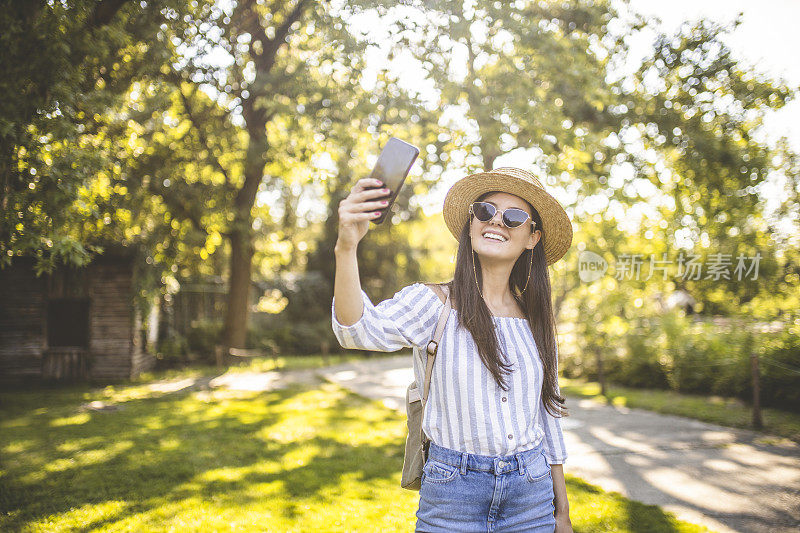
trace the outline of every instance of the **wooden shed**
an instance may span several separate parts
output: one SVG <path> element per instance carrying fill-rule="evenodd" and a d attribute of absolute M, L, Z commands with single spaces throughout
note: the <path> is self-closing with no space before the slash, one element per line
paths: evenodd
<path fill-rule="evenodd" d="M 85 381 L 106 382 L 132 378 L 153 367 L 155 359 L 145 351 L 142 332 L 143 310 L 137 308 L 134 297 L 134 263 L 138 256 L 134 251 L 120 248 L 95 257 L 88 265 L 79 268 L 62 266 L 50 273 L 36 277 L 33 258 L 14 256 L 12 264 L 0 270 L 0 383 L 17 384 L 32 381 Z"/>

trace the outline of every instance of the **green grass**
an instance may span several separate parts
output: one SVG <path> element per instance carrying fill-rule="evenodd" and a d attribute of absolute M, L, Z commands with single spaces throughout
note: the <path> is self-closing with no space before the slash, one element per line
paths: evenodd
<path fill-rule="evenodd" d="M 638 389 L 611 384 L 607 385 L 607 397 L 601 396 L 599 383 L 567 378 L 559 378 L 561 392 L 565 394 L 591 398 L 597 401 L 614 405 L 645 409 L 661 413 L 682 416 L 725 426 L 751 429 L 752 408 L 739 399 L 686 394 L 667 390 L 645 389 Z M 761 431 L 765 433 L 763 442 L 774 440 L 773 436 L 784 437 L 800 443 L 800 414 L 771 408 L 762 408 L 762 420 L 765 426 Z"/>
<path fill-rule="evenodd" d="M 406 422 L 402 415 L 330 383 L 319 386 L 305 385 L 267 392 L 216 390 L 167 393 L 153 391 L 145 381 L 98 388 L 76 386 L 0 393 L 0 531 L 170 531 L 413 531 L 419 494 L 399 487 Z M 639 531 L 644 532 L 695 532 L 708 530 L 675 519 L 658 507 L 637 503 L 566 475 L 575 532 Z M 119 410 L 103 412 L 81 410 L 81 405 L 94 399 L 118 406 Z M 284 368 L 301 367 L 311 363 L 286 360 Z"/>
<path fill-rule="evenodd" d="M 225 371 L 230 372 L 265 372 L 275 370 L 295 370 L 319 368 L 325 366 L 365 359 L 365 356 L 357 352 L 351 352 L 342 354 L 335 354 L 324 357 L 320 355 L 265 357 L 241 358 L 239 362 L 229 366 Z M 193 377 L 205 377 L 218 375 L 220 371 L 215 365 L 193 365 L 189 367 L 142 373 L 134 382 L 147 382 L 157 379 L 171 379 Z M 376 352 L 370 354 L 369 358 L 389 357 L 398 355 L 394 353 Z"/>

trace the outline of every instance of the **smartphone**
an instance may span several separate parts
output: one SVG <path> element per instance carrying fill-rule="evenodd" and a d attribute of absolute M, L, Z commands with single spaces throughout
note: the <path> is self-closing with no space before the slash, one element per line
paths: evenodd
<path fill-rule="evenodd" d="M 387 188 L 391 191 L 388 196 L 374 199 L 388 199 L 389 203 L 385 207 L 378 210 L 382 213 L 378 218 L 370 220 L 376 224 L 381 224 L 386 218 L 400 190 L 411 167 L 419 154 L 418 148 L 395 137 L 391 137 L 383 148 L 369 178 L 375 178 L 384 182 L 382 187 L 369 187 L 370 189 L 379 188 Z"/>

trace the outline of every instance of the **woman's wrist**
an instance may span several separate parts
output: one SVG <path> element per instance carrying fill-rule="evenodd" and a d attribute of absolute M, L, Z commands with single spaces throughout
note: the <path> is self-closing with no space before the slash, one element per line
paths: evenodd
<path fill-rule="evenodd" d="M 337 241 L 334 248 L 334 252 L 336 255 L 343 254 L 350 254 L 354 253 L 357 249 L 357 244 L 351 245 L 345 244 L 338 240 Z"/>

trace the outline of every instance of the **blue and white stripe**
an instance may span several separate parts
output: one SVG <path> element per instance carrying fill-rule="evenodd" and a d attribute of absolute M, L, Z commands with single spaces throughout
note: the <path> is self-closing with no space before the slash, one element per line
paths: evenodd
<path fill-rule="evenodd" d="M 506 375 L 509 391 L 503 391 L 483 364 L 469 330 L 458 327 L 457 311 L 452 309 L 437 354 L 423 425 L 424 432 L 437 444 L 458 451 L 491 456 L 508 455 L 536 447 L 543 439 L 545 456 L 550 464 L 563 464 L 567 457 L 560 420 L 545 410 L 541 397 L 543 370 L 536 345 L 526 319 L 511 317 L 494 317 L 501 348 L 514 368 L 513 374 Z M 401 288 L 393 297 L 374 305 L 362 289 L 364 313 L 354 325 L 345 326 L 338 322 L 335 313 L 335 298 L 332 304 L 332 327 L 341 347 L 390 352 L 412 347 L 414 373 L 417 383 L 424 383 L 426 347 L 433 335 L 443 304 L 435 292 L 420 282 Z"/>

